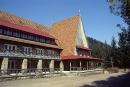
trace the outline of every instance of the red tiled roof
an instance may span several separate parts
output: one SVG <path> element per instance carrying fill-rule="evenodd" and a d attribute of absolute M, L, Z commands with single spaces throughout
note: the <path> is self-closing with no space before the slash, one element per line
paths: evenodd
<path fill-rule="evenodd" d="M 72 55 L 74 56 L 62 56 L 62 60 L 75 60 L 79 59 L 92 60 L 98 60 L 100 59 L 90 56 L 78 56 Z"/>
<path fill-rule="evenodd" d="M 91 51 L 93 50 L 82 46 L 77 45 L 79 46 L 76 46 L 77 48 L 89 51 Z"/>
<path fill-rule="evenodd" d="M 17 24 L 10 23 L 9 21 L 4 20 L 0 19 L 0 25 L 5 26 L 12 28 L 16 30 L 19 30 L 31 33 L 42 36 L 49 38 L 55 39 L 54 38 L 54 37 L 45 32 L 42 32 L 38 30 L 29 28 L 29 27 L 17 25 Z"/>
<path fill-rule="evenodd" d="M 8 21 L 11 23 L 16 24 L 21 26 L 25 26 L 28 27 L 32 29 L 39 30 L 42 32 L 43 31 L 44 32 L 48 32 L 49 31 L 48 27 L 37 23 L 31 21 L 17 16 L 11 14 L 3 11 L 0 11 L 0 19 Z M 43 20 L 44 20 L 44 19 L 43 18 Z"/>

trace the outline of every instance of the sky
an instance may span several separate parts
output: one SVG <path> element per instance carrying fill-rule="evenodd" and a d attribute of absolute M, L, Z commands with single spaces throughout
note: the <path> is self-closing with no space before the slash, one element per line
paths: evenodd
<path fill-rule="evenodd" d="M 86 35 L 93 38 L 103 42 L 107 41 L 108 44 L 112 43 L 111 42 L 112 37 L 115 36 L 116 39 L 118 39 L 118 32 L 120 31 L 118 27 L 115 26 L 118 24 L 124 24 L 123 19 L 118 16 L 116 16 L 110 13 L 109 6 L 106 0 L 0 0 L 0 10 L 5 11 L 14 15 L 19 16 L 26 19 L 30 20 L 49 27 L 54 23 L 58 22 L 67 18 L 69 18 L 75 16 L 79 14 L 79 8 L 80 10 L 80 14 L 82 18 Z"/>

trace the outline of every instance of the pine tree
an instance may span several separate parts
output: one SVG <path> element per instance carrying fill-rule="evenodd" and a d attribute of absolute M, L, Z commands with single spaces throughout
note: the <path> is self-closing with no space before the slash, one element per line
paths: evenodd
<path fill-rule="evenodd" d="M 120 67 L 120 61 L 121 63 L 120 58 L 118 55 L 120 55 L 117 53 L 119 53 L 116 43 L 115 37 L 113 37 L 111 43 L 111 56 L 114 68 L 115 67 Z"/>
<path fill-rule="evenodd" d="M 127 56 L 128 58 L 127 65 L 128 63 L 127 67 L 130 67 L 130 26 L 128 27 L 127 36 Z"/>
<path fill-rule="evenodd" d="M 128 50 L 127 45 L 128 47 L 127 42 L 127 30 L 126 29 L 122 29 L 122 32 L 119 33 L 119 43 L 118 41 L 119 49 L 119 53 L 121 60 L 121 64 L 125 69 L 126 67 L 128 63 L 127 64 L 128 58 Z"/>
<path fill-rule="evenodd" d="M 111 48 L 107 43 L 105 40 L 104 51 L 103 50 L 104 54 L 104 64 L 105 68 L 113 66 L 111 64 Z"/>
<path fill-rule="evenodd" d="M 112 13 L 117 15 L 124 19 L 125 23 L 129 24 L 128 25 L 128 29 L 127 27 L 126 29 L 122 27 L 120 25 L 117 27 L 120 27 L 121 31 L 119 34 L 119 43 L 118 41 L 119 48 L 118 57 L 120 58 L 120 62 L 121 66 L 126 67 L 124 68 L 130 67 L 130 0 L 107 0 L 110 4 L 110 9 Z"/>

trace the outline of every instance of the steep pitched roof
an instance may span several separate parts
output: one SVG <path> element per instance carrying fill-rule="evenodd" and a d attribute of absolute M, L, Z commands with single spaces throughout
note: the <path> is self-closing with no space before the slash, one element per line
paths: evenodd
<path fill-rule="evenodd" d="M 48 27 L 47 27 L 33 22 L 19 17 L 12 15 L 9 14 L 5 12 L 0 11 L 0 21 L 1 19 L 4 20 L 9 21 L 11 23 L 25 27 L 30 27 L 27 29 L 31 29 L 29 30 L 34 29 L 40 31 L 42 34 L 41 30 L 42 31 L 46 33 L 49 33 L 50 34 L 56 38 L 56 42 L 61 49 L 63 49 L 62 54 L 61 52 L 61 56 L 66 56 L 75 55 L 76 47 L 78 45 L 82 45 L 82 43 L 80 44 L 75 43 L 78 41 L 79 42 L 80 40 L 82 41 L 83 39 L 82 38 L 78 36 L 78 37 L 76 36 L 78 35 L 76 34 L 81 35 L 81 33 L 76 33 L 79 32 L 81 32 L 79 28 L 79 26 L 81 22 L 81 17 L 79 16 L 75 16 L 69 19 L 64 20 L 58 23 L 55 23 L 51 28 L 50 30 Z M 79 39 L 79 40 L 76 38 L 81 38 Z"/>
<path fill-rule="evenodd" d="M 54 24 L 50 30 L 50 33 L 55 36 L 58 40 L 60 44 L 59 43 L 60 46 L 63 50 L 61 54 L 61 56 L 64 56 L 75 55 L 76 45 L 76 36 L 79 24 L 80 16 L 75 16 L 69 19 L 65 20 L 64 20 L 58 23 Z"/>
<path fill-rule="evenodd" d="M 24 19 L 20 17 L 12 15 L 8 13 L 1 11 L 0 12 L 0 19 L 8 21 L 15 24 L 28 27 L 32 29 L 36 29 L 42 31 L 48 32 L 48 27 L 35 23 L 29 20 Z"/>
<path fill-rule="evenodd" d="M 0 11 L 0 25 L 4 25 L 9 27 L 16 28 L 21 30 L 26 31 L 31 33 L 32 31 L 32 33 L 44 36 L 51 38 L 55 38 L 53 36 L 49 34 L 49 28 L 45 26 L 38 24 L 29 20 L 24 19 L 20 17 L 12 15 L 6 12 Z M 58 43 L 57 39 L 54 40 Z"/>

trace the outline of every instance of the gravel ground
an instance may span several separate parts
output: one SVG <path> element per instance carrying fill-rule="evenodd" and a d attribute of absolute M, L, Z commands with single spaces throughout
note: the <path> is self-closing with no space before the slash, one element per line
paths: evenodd
<path fill-rule="evenodd" d="M 121 76 L 126 75 L 122 73 L 115 73 L 113 74 L 98 74 L 94 75 L 78 76 L 66 76 L 58 77 L 46 78 L 30 79 L 17 80 L 9 81 L 0 82 L 0 87 L 113 87 L 111 86 L 108 86 L 108 85 L 106 82 L 107 86 L 102 86 L 100 83 L 100 86 L 96 83 L 94 82 L 99 81 L 106 81 L 107 83 L 108 78 L 114 77 L 113 78 L 113 79 L 118 77 Z M 114 87 L 118 87 L 116 86 L 112 86 Z M 104 84 L 103 82 L 102 84 Z M 125 87 L 124 85 L 123 87 Z M 99 86 L 96 86 L 97 85 Z"/>

